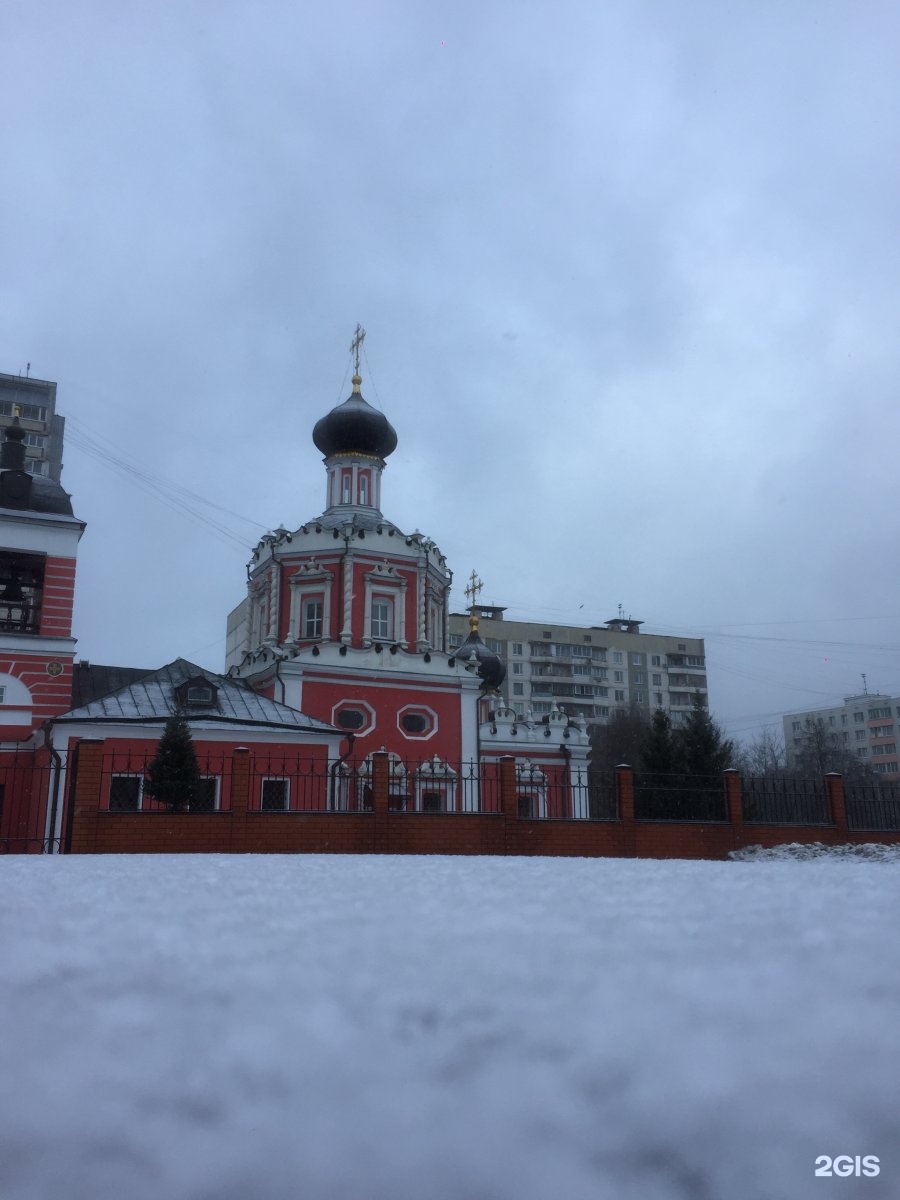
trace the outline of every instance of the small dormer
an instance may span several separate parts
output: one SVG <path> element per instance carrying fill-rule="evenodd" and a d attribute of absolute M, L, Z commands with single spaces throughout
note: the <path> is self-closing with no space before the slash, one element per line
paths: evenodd
<path fill-rule="evenodd" d="M 217 686 L 204 676 L 199 675 L 186 680 L 175 689 L 175 699 L 180 706 L 194 708 L 213 708 L 217 706 Z"/>

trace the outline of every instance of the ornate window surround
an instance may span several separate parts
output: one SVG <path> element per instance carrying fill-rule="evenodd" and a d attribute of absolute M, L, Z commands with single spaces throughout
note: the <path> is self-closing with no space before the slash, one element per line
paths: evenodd
<path fill-rule="evenodd" d="M 407 646 L 405 623 L 407 579 L 399 573 L 395 567 L 386 562 L 378 565 L 364 574 L 365 586 L 364 632 L 362 642 L 363 646 L 371 646 L 375 640 L 384 640 L 374 638 L 372 631 L 372 602 L 376 595 L 393 601 L 393 632 L 390 640 L 406 650 Z"/>
<path fill-rule="evenodd" d="M 304 601 L 320 599 L 323 604 L 322 627 L 321 637 L 313 640 L 329 641 L 331 637 L 331 594 L 333 583 L 333 574 L 314 559 L 300 565 L 290 578 L 289 583 L 291 593 L 288 641 L 305 641 L 312 640 L 305 637 L 304 620 Z"/>

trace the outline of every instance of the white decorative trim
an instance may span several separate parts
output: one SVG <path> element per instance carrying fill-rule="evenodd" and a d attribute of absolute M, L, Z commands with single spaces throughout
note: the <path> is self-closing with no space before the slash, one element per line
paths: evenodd
<path fill-rule="evenodd" d="M 344 579 L 343 596 L 343 608 L 342 627 L 340 637 L 341 642 L 345 645 L 349 645 L 352 641 L 352 611 L 353 589 L 353 553 L 348 544 L 343 560 Z"/>
<path fill-rule="evenodd" d="M 516 791 L 517 799 L 520 794 L 528 795 L 537 801 L 537 810 L 532 816 L 543 819 L 547 817 L 547 801 L 546 794 L 547 776 L 538 766 L 526 758 L 516 762 L 515 776 L 516 780 Z"/>
<path fill-rule="evenodd" d="M 442 811 L 455 811 L 457 774 L 445 761 L 434 755 L 432 759 L 422 763 L 416 771 L 415 780 L 415 810 L 419 812 L 423 811 L 422 800 L 423 794 L 426 790 L 432 792 L 439 791 L 443 796 Z"/>
<path fill-rule="evenodd" d="M 347 697 L 338 701 L 332 706 L 330 723 L 342 732 L 345 737 L 351 733 L 358 737 L 366 736 L 376 728 L 377 716 L 373 707 L 365 701 L 354 697 Z M 369 723 L 358 729 L 348 729 L 338 723 L 337 716 L 340 710 L 350 708 L 367 712 L 369 716 Z"/>
<path fill-rule="evenodd" d="M 410 703 L 398 710 L 396 719 L 398 731 L 408 740 L 421 741 L 430 740 L 438 731 L 438 715 L 433 709 L 420 703 Z M 402 725 L 402 716 L 407 713 L 426 715 L 431 718 L 431 727 L 427 732 L 420 734 L 413 734 L 404 729 Z"/>
<path fill-rule="evenodd" d="M 331 596 L 333 581 L 333 574 L 314 558 L 307 563 L 301 564 L 289 579 L 291 594 L 288 639 L 296 641 L 318 640 L 329 641 L 331 636 Z M 303 625 L 303 606 L 305 599 L 315 598 L 322 593 L 323 603 L 322 634 L 320 639 L 306 639 Z"/>
<path fill-rule="evenodd" d="M 393 600 L 393 632 L 391 637 L 385 640 L 407 649 L 405 625 L 406 596 L 408 584 L 407 577 L 400 575 L 396 567 L 386 562 L 375 565 L 371 571 L 365 573 L 365 598 L 363 646 L 369 646 L 376 640 L 372 633 L 372 602 L 374 594 L 383 592 Z"/>

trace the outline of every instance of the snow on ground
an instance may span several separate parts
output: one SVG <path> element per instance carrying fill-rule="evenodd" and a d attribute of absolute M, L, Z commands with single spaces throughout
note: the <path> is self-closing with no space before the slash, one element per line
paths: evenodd
<path fill-rule="evenodd" d="M 729 857 L 734 861 L 789 860 L 803 860 L 816 858 L 851 859 L 887 862 L 900 862 L 900 845 L 870 843 L 848 844 L 828 846 L 820 842 L 783 844 L 768 849 L 758 845 L 730 852 Z"/>
<path fill-rule="evenodd" d="M 5 858 L 0 873 L 2 1060 L 0 1195 L 16 1200 L 545 1200 L 744 1200 L 899 1196 L 900 956 L 896 955 L 900 870 L 889 862 L 720 862 L 345 856 L 88 856 Z M 878 1178 L 814 1178 L 817 1156 L 878 1155 Z"/>

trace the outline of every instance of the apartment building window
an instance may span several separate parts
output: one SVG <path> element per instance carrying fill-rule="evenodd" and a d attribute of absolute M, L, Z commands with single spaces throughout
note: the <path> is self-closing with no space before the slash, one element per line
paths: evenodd
<path fill-rule="evenodd" d="M 857 756 L 861 758 L 868 755 L 868 747 L 859 747 L 856 751 Z"/>
<path fill-rule="evenodd" d="M 47 410 L 46 406 L 30 404 L 18 404 L 20 419 L 27 420 L 41 421 L 43 422 L 47 420 Z M 0 413 L 9 416 L 13 415 L 13 401 L 2 401 L 0 404 Z"/>
<path fill-rule="evenodd" d="M 654 693 L 655 700 L 654 700 L 656 707 L 662 707 L 663 703 L 663 694 L 660 690 Z"/>
<path fill-rule="evenodd" d="M 643 684 L 644 680 L 644 675 L 642 671 L 637 671 L 633 673 L 633 682 L 636 684 Z"/>
<path fill-rule="evenodd" d="M 835 718 L 833 715 L 829 716 L 829 725 L 833 727 L 835 723 Z"/>
<path fill-rule="evenodd" d="M 613 673 L 614 683 L 624 683 L 624 672 L 621 670 L 615 670 Z"/>
<path fill-rule="evenodd" d="M 798 720 L 793 720 L 792 723 L 792 732 L 796 733 L 800 732 L 801 728 L 801 722 Z"/>
<path fill-rule="evenodd" d="M 523 656 L 523 643 L 512 642 L 512 654 L 515 656 Z"/>
<path fill-rule="evenodd" d="M 595 706 L 595 715 L 599 717 L 604 717 L 604 718 L 609 716 L 610 710 L 608 706 Z"/>
<path fill-rule="evenodd" d="M 631 662 L 633 666 L 643 666 L 643 654 L 639 653 L 632 653 L 631 658 Z"/>
<path fill-rule="evenodd" d="M 862 723 L 864 720 L 864 712 L 854 712 L 854 722 L 858 723 Z"/>
<path fill-rule="evenodd" d="M 655 673 L 652 676 L 652 684 L 658 687 L 662 685 L 662 678 L 661 674 Z"/>
<path fill-rule="evenodd" d="M 614 700 L 618 703 L 624 702 L 625 698 L 625 694 L 624 690 L 615 690 L 614 695 Z"/>
<path fill-rule="evenodd" d="M 623 653 L 619 651 L 613 651 L 613 662 L 616 664 L 623 664 Z"/>
<path fill-rule="evenodd" d="M 572 645 L 571 650 L 573 657 L 582 657 L 591 658 L 591 647 L 582 645 Z"/>
<path fill-rule="evenodd" d="M 595 685 L 595 690 L 594 692 L 595 696 L 601 696 L 605 697 L 608 696 L 608 687 L 604 686 Z"/>
<path fill-rule="evenodd" d="M 849 732 L 843 731 L 841 735 L 842 741 L 845 744 L 849 742 Z"/>
<path fill-rule="evenodd" d="M 896 755 L 897 750 L 895 741 L 894 743 L 881 743 L 872 747 L 872 752 L 874 756 Z"/>
<path fill-rule="evenodd" d="M 513 685 L 513 694 L 516 696 L 524 696 L 524 684 L 516 681 Z"/>
<path fill-rule="evenodd" d="M 522 675 L 524 672 L 524 665 L 521 663 L 512 663 L 512 671 L 514 675 Z"/>
<path fill-rule="evenodd" d="M 872 769 L 878 773 L 883 774 L 894 774 L 898 773 L 898 765 L 891 763 L 876 763 L 872 765 Z"/>
<path fill-rule="evenodd" d="M 651 655 L 651 666 L 656 667 L 662 667 L 662 660 L 660 655 Z"/>
<path fill-rule="evenodd" d="M 893 724 L 889 725 L 878 726 L 871 728 L 871 736 L 878 738 L 891 736 L 895 730 Z"/>
<path fill-rule="evenodd" d="M 634 693 L 634 698 L 635 702 L 639 705 L 643 705 L 645 703 L 645 699 L 644 692 L 639 690 Z"/>
<path fill-rule="evenodd" d="M 841 714 L 841 723 L 844 727 L 847 723 L 847 718 L 846 714 Z"/>
<path fill-rule="evenodd" d="M 855 731 L 855 737 L 857 741 L 865 742 L 867 734 L 865 729 L 859 729 Z"/>
<path fill-rule="evenodd" d="M 892 715 L 892 711 L 890 707 L 881 707 L 877 708 L 869 709 L 868 714 L 870 720 L 875 719 L 890 718 Z"/>
<path fill-rule="evenodd" d="M 524 704 L 520 702 L 515 702 L 512 707 L 518 718 L 519 717 L 524 717 L 525 711 Z"/>
<path fill-rule="evenodd" d="M 574 663 L 572 670 L 574 676 L 590 676 L 592 668 L 591 668 L 590 664 Z"/>
<path fill-rule="evenodd" d="M 463 639 L 462 635 L 458 634 L 450 634 L 448 638 L 448 644 L 451 649 L 457 648 L 462 645 Z"/>

